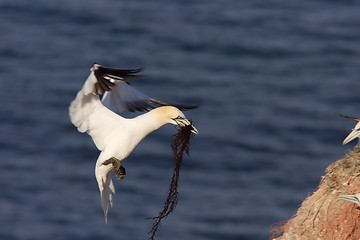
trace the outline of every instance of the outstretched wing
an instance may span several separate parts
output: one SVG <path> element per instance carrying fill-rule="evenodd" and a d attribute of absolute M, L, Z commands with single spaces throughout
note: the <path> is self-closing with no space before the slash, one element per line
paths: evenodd
<path fill-rule="evenodd" d="M 142 68 L 127 70 L 117 69 L 106 68 L 98 64 L 94 64 L 91 70 L 93 71 L 97 81 L 96 82 L 94 86 L 94 92 L 99 95 L 101 95 L 105 94 L 105 92 L 111 91 L 115 85 L 119 82 L 127 82 L 130 78 L 134 78 L 141 77 L 141 75 L 135 75 L 143 70 L 142 69 Z"/>
<path fill-rule="evenodd" d="M 116 85 L 111 81 L 106 80 L 107 76 L 103 74 L 99 75 L 99 68 L 101 74 L 101 67 L 95 64 L 91 70 L 92 70 L 89 76 L 85 82 L 82 89 L 77 94 L 75 98 L 71 103 L 69 109 L 69 115 L 72 123 L 77 127 L 78 131 L 88 133 L 92 138 L 97 148 L 102 151 L 113 134 L 122 130 L 122 124 L 125 119 L 111 111 L 102 104 L 100 100 L 99 95 L 110 89 L 110 87 Z M 121 72 L 117 72 L 119 78 L 125 79 L 132 76 L 135 72 L 132 70 L 121 70 Z"/>
<path fill-rule="evenodd" d="M 340 116 L 357 122 L 357 123 L 350 133 L 343 141 L 343 145 L 344 145 L 355 139 L 360 137 L 360 118 L 358 118 L 350 116 L 344 115 L 340 115 Z"/>
<path fill-rule="evenodd" d="M 346 115 L 338 115 L 344 118 L 358 122 L 360 121 L 360 118 L 350 116 Z"/>
<path fill-rule="evenodd" d="M 142 68 L 131 70 L 121 70 L 117 69 L 105 68 L 99 65 L 94 65 L 93 70 L 98 82 L 95 87 L 95 91 L 99 94 L 103 94 L 102 101 L 105 106 L 116 113 L 141 111 L 148 111 L 157 107 L 162 106 L 174 106 L 182 110 L 187 110 L 195 108 L 196 106 L 176 104 L 171 103 L 155 99 L 150 97 L 131 86 L 128 80 L 132 78 L 139 77 L 142 75 L 135 75 L 143 70 Z"/>
<path fill-rule="evenodd" d="M 133 112 L 138 111 L 147 111 L 160 106 L 174 106 L 182 110 L 194 109 L 197 106 L 174 104 L 151 98 L 131 86 L 128 80 L 142 76 L 137 74 L 143 70 L 141 69 L 124 70 L 116 69 L 106 68 L 94 63 L 90 74 L 83 87 L 78 93 L 76 97 L 71 104 L 69 108 L 69 113 L 71 121 L 78 129 L 81 132 L 87 132 L 92 138 L 99 150 L 103 150 L 108 138 L 118 128 L 122 127 L 123 118 L 115 113 L 121 113 L 127 111 Z M 101 103 L 99 97 L 100 95 L 103 95 Z"/>

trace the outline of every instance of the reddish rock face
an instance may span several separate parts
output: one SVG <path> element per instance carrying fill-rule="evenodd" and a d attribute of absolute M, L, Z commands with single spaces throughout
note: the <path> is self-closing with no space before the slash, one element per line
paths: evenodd
<path fill-rule="evenodd" d="M 354 203 L 340 199 L 338 195 L 347 194 L 355 194 L 360 192 L 360 147 L 357 146 L 350 152 L 342 158 L 329 166 L 326 170 L 326 175 L 323 176 L 318 188 L 313 194 L 304 200 L 294 217 L 278 227 L 273 228 L 272 233 L 272 239 L 281 240 L 298 240 L 309 239 L 325 240 L 336 239 L 360 239 L 360 208 Z"/>

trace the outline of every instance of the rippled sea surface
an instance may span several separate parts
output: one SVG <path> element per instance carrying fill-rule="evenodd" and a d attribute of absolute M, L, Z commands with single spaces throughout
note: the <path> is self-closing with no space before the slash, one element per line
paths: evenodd
<path fill-rule="evenodd" d="M 337 114 L 360 115 L 360 31 L 360 1 L 228 0 L 224 1 L 106 0 L 47 0 L 19 1 L 1 0 L 0 5 L 0 190 L 0 239 L 9 240 L 33 239 L 87 239 L 146 239 L 153 222 L 146 217 L 156 216 L 162 208 L 174 164 L 170 147 L 172 136 L 176 131 L 173 126 L 166 126 L 147 137 L 124 163 L 127 171 L 126 180 L 116 183 L 115 205 L 110 211 L 108 224 L 104 223 L 99 194 L 94 174 L 94 165 L 99 153 L 89 136 L 78 133 L 69 121 L 67 108 L 89 73 L 89 69 L 94 62 L 113 67 L 145 67 L 144 78 L 135 81 L 133 85 L 149 95 L 169 101 L 201 105 L 197 110 L 185 112 L 201 133 L 192 139 L 191 157 L 184 160 L 180 182 L 180 200 L 174 213 L 164 220 L 158 233 L 158 239 L 233 240 L 248 240 L 267 239 L 272 225 L 291 217 L 306 196 L 315 190 L 327 165 L 341 157 L 354 143 L 342 147 L 341 142 L 353 126 L 353 122 L 341 119 Z"/>

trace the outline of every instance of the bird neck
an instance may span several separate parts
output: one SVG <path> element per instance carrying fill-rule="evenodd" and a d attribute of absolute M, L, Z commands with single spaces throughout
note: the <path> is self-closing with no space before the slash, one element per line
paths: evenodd
<path fill-rule="evenodd" d="M 144 114 L 138 116 L 134 118 L 133 119 L 134 128 L 139 134 L 140 135 L 145 137 L 146 136 L 152 132 L 158 129 L 167 123 L 164 119 L 159 116 L 159 112 L 155 109 L 153 110 L 148 112 Z"/>

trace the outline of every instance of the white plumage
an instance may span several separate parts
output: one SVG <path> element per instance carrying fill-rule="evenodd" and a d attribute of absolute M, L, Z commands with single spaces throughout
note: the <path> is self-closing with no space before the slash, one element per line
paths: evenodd
<path fill-rule="evenodd" d="M 344 200 L 349 201 L 358 205 L 359 207 L 360 205 L 360 193 L 356 193 L 358 194 L 350 195 L 339 195 L 339 199 L 340 199 Z"/>
<path fill-rule="evenodd" d="M 353 120 L 353 121 L 357 122 L 355 126 L 350 133 L 343 141 L 343 145 L 344 145 L 355 139 L 360 137 L 360 118 L 352 117 L 351 116 L 339 115 L 347 119 Z"/>
<path fill-rule="evenodd" d="M 129 84 L 128 80 L 136 76 L 142 69 L 128 70 L 124 70 L 105 68 L 97 64 L 94 64 L 88 77 L 81 90 L 77 93 L 76 97 L 71 103 L 69 109 L 69 113 L 71 121 L 81 133 L 85 132 L 91 136 L 96 146 L 101 152 L 97 160 L 95 168 L 95 174 L 100 192 L 101 198 L 101 203 L 104 213 L 105 221 L 107 221 L 107 217 L 109 206 L 112 206 L 115 189 L 114 184 L 109 175 L 110 171 L 114 168 L 111 164 L 105 165 L 102 163 L 111 158 L 115 158 L 121 161 L 128 157 L 139 142 L 150 133 L 155 130 L 168 123 L 181 126 L 190 125 L 191 123 L 179 109 L 191 109 L 195 107 L 190 106 L 171 104 L 147 97 L 147 96 L 134 88 Z M 116 114 L 125 111 L 149 111 L 134 118 L 128 119 Z M 100 95 L 103 95 L 103 99 L 104 105 L 100 100 Z M 192 132 L 198 133 L 194 126 Z"/>

